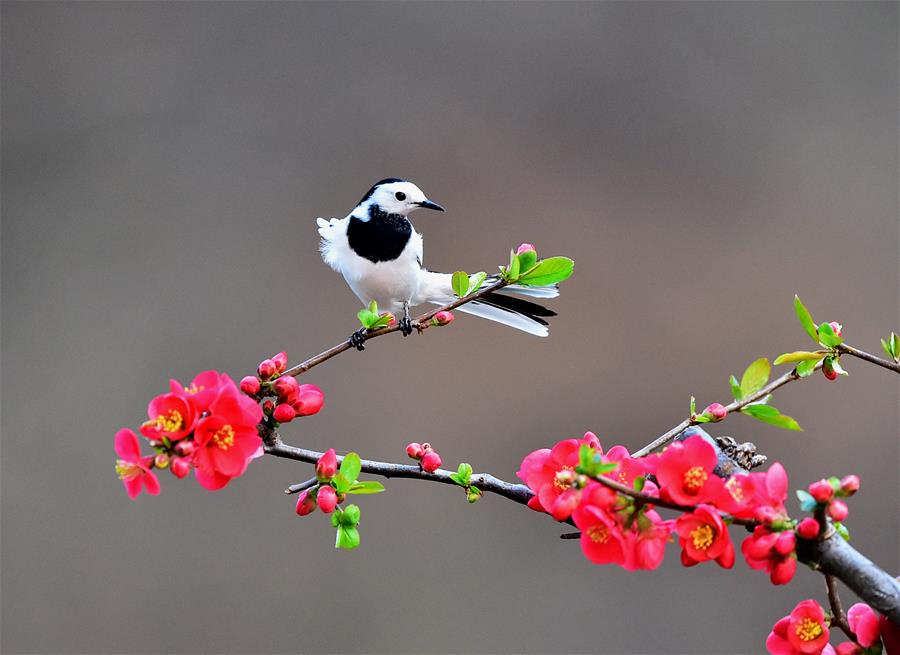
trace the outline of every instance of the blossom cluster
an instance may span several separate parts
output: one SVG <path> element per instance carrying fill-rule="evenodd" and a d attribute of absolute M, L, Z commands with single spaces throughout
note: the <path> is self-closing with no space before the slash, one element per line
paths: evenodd
<path fill-rule="evenodd" d="M 143 491 L 154 496 L 160 492 L 159 481 L 154 471 L 168 468 L 176 478 L 184 478 L 193 470 L 198 484 L 211 491 L 223 488 L 233 479 L 242 475 L 251 460 L 264 454 L 258 427 L 264 416 L 265 402 L 262 408 L 259 401 L 267 395 L 275 395 L 285 404 L 299 407 L 292 416 L 314 414 L 322 407 L 324 395 L 315 385 L 298 385 L 293 377 L 286 376 L 268 381 L 285 371 L 287 355 L 282 352 L 260 364 L 259 371 L 268 379 L 255 378 L 259 385 L 249 390 L 246 377 L 239 386 L 226 374 L 211 370 L 200 373 L 187 386 L 172 378 L 169 391 L 152 398 L 148 407 L 148 419 L 138 429 L 156 454 L 143 456 L 139 437 L 130 429 L 124 428 L 115 435 L 116 471 L 132 500 Z M 267 414 L 276 414 L 273 407 Z"/>
<path fill-rule="evenodd" d="M 657 568 L 663 560 L 665 547 L 674 533 L 681 548 L 681 561 L 686 567 L 711 560 L 725 568 L 733 567 L 736 552 L 727 525 L 735 521 L 756 526 L 740 548 L 749 566 L 767 571 L 774 585 L 790 582 L 796 569 L 794 524 L 784 508 L 788 487 L 787 474 L 778 462 L 763 473 L 738 473 L 723 479 L 715 474 L 718 457 L 716 447 L 700 434 L 669 445 L 662 453 L 640 458 L 632 458 L 624 446 L 615 446 L 605 453 L 594 433 L 587 433 L 583 438 L 560 441 L 551 449 L 536 450 L 524 458 L 518 475 L 535 494 L 528 506 L 551 514 L 558 522 L 571 518 L 581 531 L 581 547 L 587 559 L 599 564 L 616 564 L 629 570 Z M 655 509 L 657 505 L 676 509 L 682 513 L 675 520 L 663 520 Z M 618 484 L 627 494 L 611 487 L 606 480 Z"/>
<path fill-rule="evenodd" d="M 853 640 L 843 642 L 835 648 L 829 642 L 831 630 L 837 619 L 829 614 L 814 600 L 808 599 L 799 602 L 789 615 L 782 618 L 775 624 L 766 641 L 767 651 L 773 655 L 861 655 L 881 653 L 883 648 L 886 653 L 900 653 L 900 627 L 881 616 L 865 603 L 857 603 L 850 607 L 847 613 L 847 623 L 854 636 Z"/>

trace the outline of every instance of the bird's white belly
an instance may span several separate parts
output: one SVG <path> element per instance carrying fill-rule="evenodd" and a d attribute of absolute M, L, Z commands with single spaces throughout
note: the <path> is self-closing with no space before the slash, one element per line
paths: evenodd
<path fill-rule="evenodd" d="M 392 261 L 375 263 L 358 257 L 349 268 L 343 272 L 346 281 L 356 295 L 366 305 L 374 299 L 377 303 L 380 311 L 401 312 L 404 304 L 417 294 L 421 275 L 421 269 L 417 261 L 404 257 Z"/>

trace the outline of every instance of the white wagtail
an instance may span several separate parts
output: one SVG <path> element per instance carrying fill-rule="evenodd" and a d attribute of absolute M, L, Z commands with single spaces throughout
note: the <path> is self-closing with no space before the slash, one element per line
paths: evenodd
<path fill-rule="evenodd" d="M 365 306 L 376 300 L 379 310 L 402 314 L 399 326 L 405 336 L 413 330 L 408 308 L 424 303 L 443 305 L 455 299 L 450 274 L 431 272 L 423 268 L 423 238 L 414 229 L 407 216 L 420 207 L 444 212 L 441 206 L 429 200 L 415 184 L 398 178 L 387 178 L 376 183 L 344 219 L 317 219 L 323 260 L 333 269 L 341 273 L 352 290 Z M 548 322 L 544 319 L 557 315 L 553 311 L 533 302 L 493 292 L 458 308 L 462 312 L 482 317 L 539 336 L 548 336 Z M 558 295 L 557 286 L 533 287 L 510 285 L 502 290 L 538 298 L 552 298 Z M 350 343 L 359 350 L 363 349 L 365 327 L 351 336 Z M 485 285 L 496 282 L 498 278 L 494 275 L 485 281 Z"/>

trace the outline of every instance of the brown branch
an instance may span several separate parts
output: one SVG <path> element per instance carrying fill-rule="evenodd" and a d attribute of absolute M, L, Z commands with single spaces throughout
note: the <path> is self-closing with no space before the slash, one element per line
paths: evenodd
<path fill-rule="evenodd" d="M 855 642 L 856 638 L 848 623 L 846 614 L 844 613 L 837 589 L 837 580 L 834 575 L 827 573 L 824 575 L 831 611 L 833 616 L 832 625 L 839 627 L 846 635 L 849 638 Z"/>
<path fill-rule="evenodd" d="M 490 293 L 498 290 L 510 284 L 501 278 L 496 282 L 483 288 L 472 294 L 460 298 L 417 316 L 413 321 L 413 326 L 420 333 L 431 326 L 430 320 L 438 313 L 442 311 L 448 311 L 478 299 Z M 282 375 L 298 377 L 314 367 L 354 347 L 348 341 L 344 341 L 286 370 Z M 396 332 L 400 330 L 399 323 L 393 325 L 366 332 L 364 339 L 368 341 L 377 337 Z"/>
<path fill-rule="evenodd" d="M 864 360 L 900 374 L 900 363 L 893 362 L 879 357 L 851 346 L 843 342 L 835 348 L 839 351 L 858 358 Z"/>

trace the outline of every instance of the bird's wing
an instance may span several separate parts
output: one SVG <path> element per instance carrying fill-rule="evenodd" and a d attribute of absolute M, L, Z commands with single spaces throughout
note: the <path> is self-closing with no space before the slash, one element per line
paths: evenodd
<path fill-rule="evenodd" d="M 348 218 L 341 219 L 333 218 L 327 220 L 320 217 L 316 219 L 319 234 L 321 238 L 320 249 L 323 260 L 335 271 L 344 273 L 342 265 L 351 259 L 354 254 L 350 248 L 347 236 Z"/>

